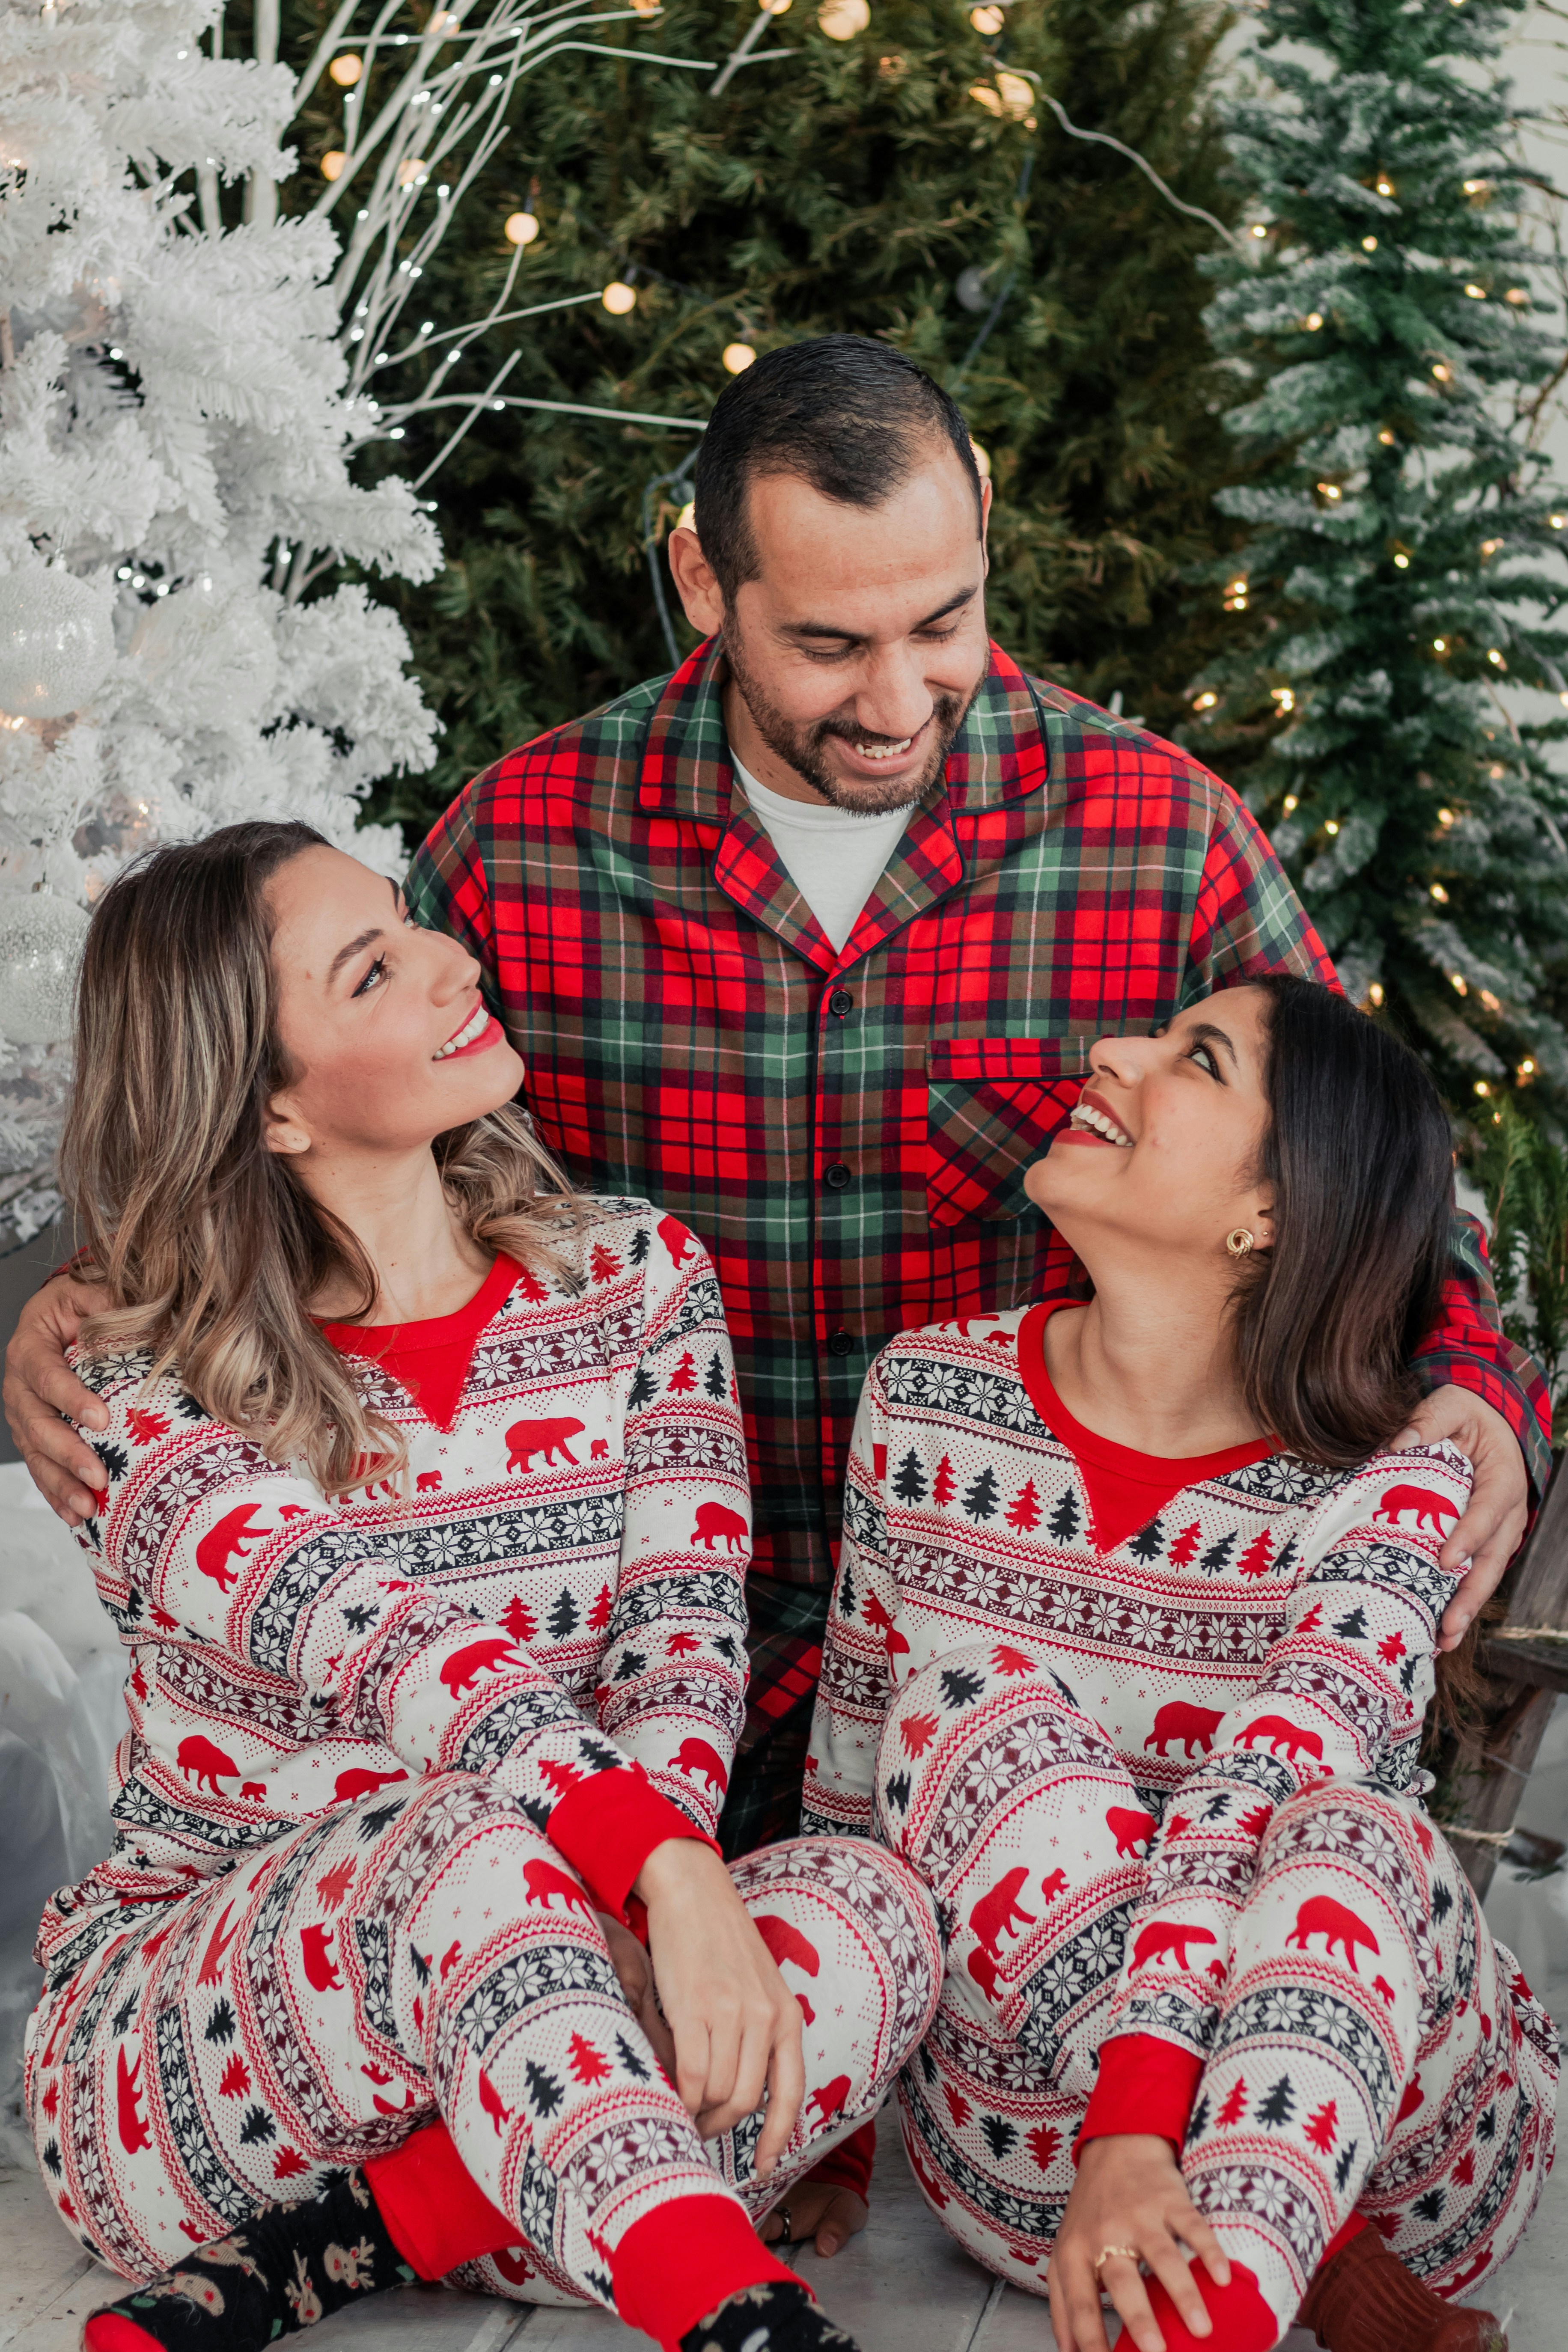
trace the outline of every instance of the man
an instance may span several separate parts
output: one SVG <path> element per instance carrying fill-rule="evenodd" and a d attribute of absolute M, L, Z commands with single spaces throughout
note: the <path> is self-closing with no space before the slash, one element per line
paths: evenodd
<path fill-rule="evenodd" d="M 751 1717 L 724 1826 L 731 1853 L 793 1829 L 839 1521 L 839 1489 L 857 1398 L 870 1358 L 897 1328 L 1018 1304 L 1068 1279 L 1068 1259 L 1021 1183 L 1079 1096 L 1095 1035 L 1161 1021 L 1214 987 L 1263 968 L 1332 972 L 1267 842 L 1226 787 L 1176 749 L 1023 672 L 986 638 L 983 607 L 988 501 L 958 409 L 916 366 L 885 344 L 837 335 L 773 352 L 728 386 L 712 412 L 696 476 L 696 527 L 673 531 L 668 558 L 688 616 L 708 639 L 679 670 L 510 755 L 467 787 L 416 856 L 407 887 L 416 917 L 459 937 L 483 963 L 489 999 L 528 1066 L 528 1097 L 542 1135 L 582 1184 L 651 1196 L 701 1234 L 716 1259 L 737 1354 L 754 1481 Z M 1527 1455 L 1538 1488 L 1547 1467 L 1534 1368 L 1500 1334 L 1475 1228 L 1460 1228 L 1445 1323 L 1423 1351 L 1422 1436 L 1453 1435 L 1477 1465 L 1476 1495 L 1444 1558 L 1476 1561 L 1447 1621 L 1450 1645 L 1497 1581 L 1525 1526 Z M 7 1357 L 6 1408 L 17 1443 L 56 1507 L 85 1514 L 102 1471 L 52 1409 L 93 1417 L 58 1355 L 76 1312 L 56 1284 L 27 1308 Z"/>

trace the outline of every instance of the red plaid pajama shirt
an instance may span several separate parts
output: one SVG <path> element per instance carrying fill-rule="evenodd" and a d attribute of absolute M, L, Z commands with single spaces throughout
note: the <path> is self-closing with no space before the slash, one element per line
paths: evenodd
<path fill-rule="evenodd" d="M 527 1098 L 542 1137 L 584 1187 L 650 1196 L 702 1235 L 719 1271 L 742 1391 L 756 1505 L 748 1748 L 792 1719 L 778 1757 L 805 1746 L 840 1522 L 840 1492 L 856 1404 L 871 1358 L 896 1331 L 1058 1293 L 1070 1277 L 1070 1256 L 1021 1184 L 1079 1097 L 1096 1036 L 1159 1023 L 1223 984 L 1268 969 L 1334 976 L 1329 959 L 1262 834 L 1231 790 L 1177 748 L 1018 668 L 998 647 L 962 730 L 842 951 L 836 953 L 734 783 L 723 719 L 721 642 L 710 640 L 679 669 L 506 756 L 468 785 L 416 856 L 407 889 L 416 918 L 458 938 L 482 963 L 487 996 L 528 1066 Z M 1458 1221 L 1445 1318 L 1421 1354 L 1424 1378 L 1470 1387 L 1505 1415 L 1524 1446 L 1538 1493 L 1549 1465 L 1544 1392 L 1536 1367 L 1500 1330 L 1479 1229 Z M 731 1842 L 789 1826 L 777 1790 Z"/>

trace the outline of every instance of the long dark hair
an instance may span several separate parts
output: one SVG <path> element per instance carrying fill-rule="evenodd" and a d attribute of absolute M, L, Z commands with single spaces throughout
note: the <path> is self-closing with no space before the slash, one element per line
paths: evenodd
<path fill-rule="evenodd" d="M 1454 1194 L 1451 1127 L 1430 1076 L 1410 1049 L 1328 987 L 1289 975 L 1268 975 L 1256 982 L 1270 998 L 1266 1093 L 1269 1114 L 1258 1173 L 1274 1188 L 1274 1246 L 1243 1260 L 1234 1307 L 1238 1364 L 1251 1412 L 1292 1454 L 1329 1467 L 1352 1467 L 1400 1433 L 1423 1393 L 1411 1362 L 1437 1321 L 1447 1263 Z M 1486 1689 L 1475 1660 L 1482 1626 L 1478 1616 L 1457 1649 L 1435 1657 L 1437 1724 L 1463 1736 Z"/>
<path fill-rule="evenodd" d="M 1265 1088 L 1269 1115 L 1257 1171 L 1275 1192 L 1273 1247 L 1244 1260 L 1234 1312 L 1238 1364 L 1248 1404 L 1261 1424 L 1300 1458 L 1337 1468 L 1354 1465 L 1398 1433 L 1422 1394 L 1410 1361 L 1438 1319 L 1454 1197 L 1449 1121 L 1429 1075 L 1410 1049 L 1328 987 L 1290 975 L 1268 975 L 1255 982 L 1269 999 Z"/>

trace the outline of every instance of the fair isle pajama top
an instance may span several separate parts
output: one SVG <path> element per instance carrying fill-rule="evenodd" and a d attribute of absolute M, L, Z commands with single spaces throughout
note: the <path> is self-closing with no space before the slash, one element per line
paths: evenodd
<path fill-rule="evenodd" d="M 1083 1430 L 1058 1402 L 1045 1370 L 1046 1305 L 903 1333 L 877 1358 L 864 1390 L 847 1479 L 846 1528 L 805 1784 L 807 1827 L 875 1837 L 913 1865 L 935 1898 L 948 1952 L 942 2006 L 900 2093 L 910 2162 L 942 2221 L 982 2262 L 1038 2294 L 1081 2137 L 1159 2131 L 1179 2150 L 1191 2191 L 1286 2326 L 1324 2250 L 1358 2213 L 1370 2216 L 1412 2268 L 1448 2293 L 1474 2285 L 1517 2241 L 1551 2159 L 1555 2036 L 1425 1812 L 1417 1756 L 1439 1621 L 1455 1584 L 1437 1557 L 1469 1494 L 1470 1466 L 1450 1445 L 1375 1457 L 1351 1472 L 1316 1471 L 1262 1442 L 1178 1465 L 1139 1454 Z"/>

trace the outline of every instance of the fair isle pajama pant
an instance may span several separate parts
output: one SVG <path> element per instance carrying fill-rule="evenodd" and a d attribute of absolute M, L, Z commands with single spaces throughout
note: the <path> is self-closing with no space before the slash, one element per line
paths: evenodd
<path fill-rule="evenodd" d="M 609 2304 L 612 2255 L 626 2231 L 664 2202 L 698 2194 L 739 2200 L 754 2221 L 880 2101 L 928 2024 L 940 1984 L 942 1957 L 931 1900 L 905 1865 L 864 1840 L 797 1840 L 742 1860 L 731 1873 L 804 2011 L 807 2099 L 793 2142 L 765 2185 L 752 2173 L 760 2115 L 705 2147 L 626 2004 L 584 1885 L 513 1800 L 485 1777 L 447 1772 L 389 1801 L 373 1797 L 278 1839 L 186 1899 L 143 1914 L 39 2007 L 28 2028 L 27 2098 L 46 2178 L 67 2225 L 119 2273 L 141 2281 L 277 2199 L 308 2193 L 323 2171 L 388 2151 L 439 2112 L 472 2179 L 518 2229 L 516 2247 L 463 2266 L 463 2283 L 524 2302 Z"/>
<path fill-rule="evenodd" d="M 1328 2242 L 1354 2211 L 1367 2216 L 1410 2270 L 1441 2293 L 1465 2293 L 1507 2257 L 1527 2225 L 1551 2160 L 1557 2036 L 1507 1953 L 1495 1945 L 1455 1858 L 1411 1801 L 1331 1780 L 1286 1802 L 1273 1817 L 1237 1923 L 1217 2023 L 1181 2160 L 1189 2192 L 1234 2260 L 1248 2265 L 1285 2328 Z M 1121 1967 L 1127 1915 L 1147 1885 L 1136 1821 L 1175 1801 L 1137 1787 L 1106 1734 L 1071 1704 L 1038 1656 L 1034 1673 L 997 1672 L 994 1644 L 959 1649 L 902 1686 L 883 1727 L 877 1779 L 878 1834 L 917 1870 L 937 1902 L 948 1958 L 933 2026 L 900 2084 L 904 2143 L 926 2198 L 963 2247 L 994 2273 L 1037 2295 L 1073 2176 L 1071 2152 L 1094 2082 L 1095 2055 Z M 1377 1938 L 1375 1971 L 1358 1947 L 1295 1946 L 1303 1905 L 1325 1895 L 1366 1924 Z M 977 1696 L 956 1716 L 942 1680 L 955 1667 Z"/>

